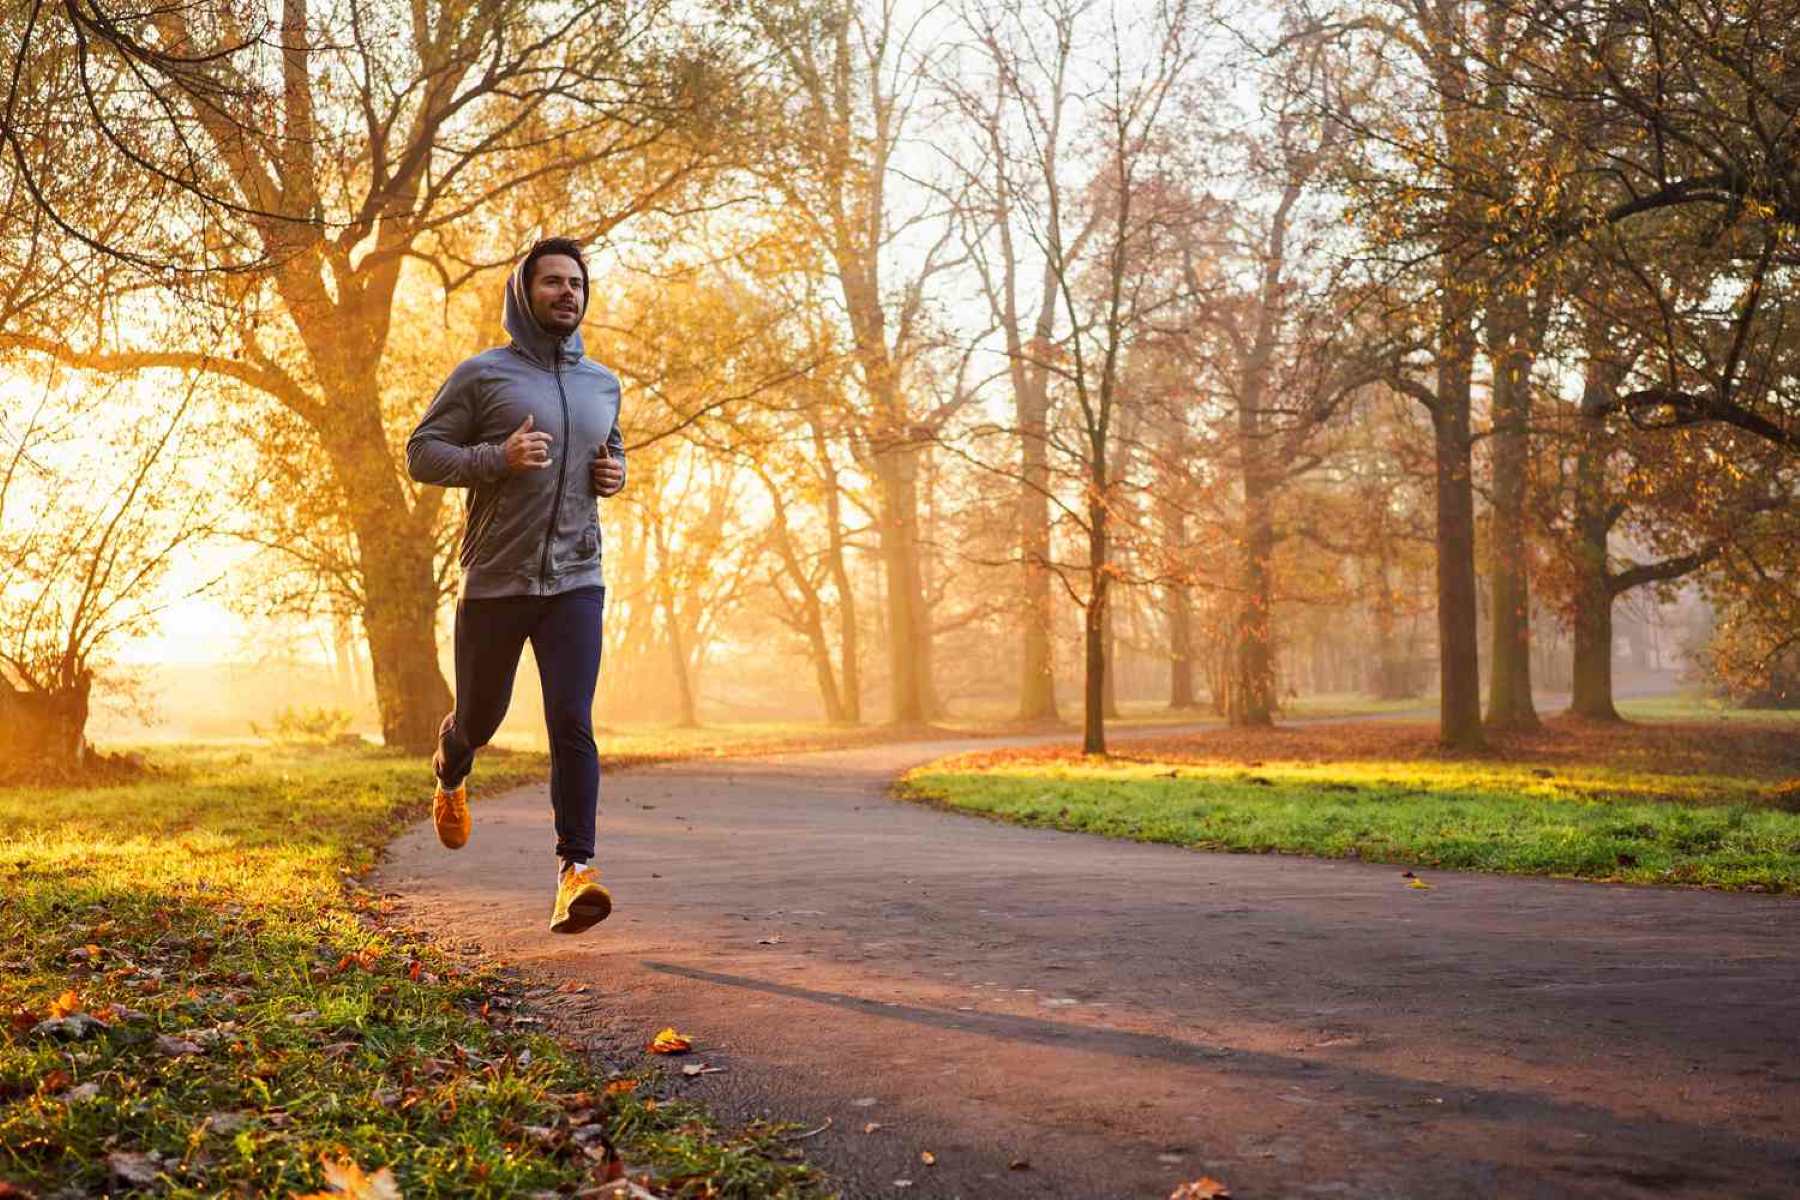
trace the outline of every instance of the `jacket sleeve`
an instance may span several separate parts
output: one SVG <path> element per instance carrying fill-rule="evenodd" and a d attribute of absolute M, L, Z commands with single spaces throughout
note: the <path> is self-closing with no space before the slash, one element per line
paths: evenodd
<path fill-rule="evenodd" d="M 478 368 L 471 361 L 460 364 L 443 384 L 407 442 L 406 456 L 409 475 L 418 482 L 451 487 L 472 487 L 479 483 L 496 481 L 507 473 L 504 445 L 477 441 L 483 399 L 478 383 Z"/>
<path fill-rule="evenodd" d="M 609 456 L 620 463 L 623 472 L 626 467 L 626 459 L 623 449 L 622 434 L 616 417 L 614 423 L 608 435 L 605 443 Z M 623 474 L 618 491 L 623 491 L 625 483 Z M 610 494 L 619 494 L 617 491 Z"/>

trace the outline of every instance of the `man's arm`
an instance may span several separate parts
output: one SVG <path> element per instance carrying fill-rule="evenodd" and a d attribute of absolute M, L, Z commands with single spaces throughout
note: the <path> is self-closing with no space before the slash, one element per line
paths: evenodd
<path fill-rule="evenodd" d="M 622 490 L 625 482 L 625 458 L 620 430 L 616 418 L 602 448 L 595 456 L 591 468 L 591 487 L 595 494 L 603 498 L 610 497 Z"/>
<path fill-rule="evenodd" d="M 477 368 L 467 361 L 456 368 L 441 387 L 407 442 L 406 455 L 409 475 L 418 482 L 450 487 L 471 487 L 479 483 L 497 480 L 508 472 L 506 447 L 500 444 L 478 442 L 480 392 L 477 383 Z"/>

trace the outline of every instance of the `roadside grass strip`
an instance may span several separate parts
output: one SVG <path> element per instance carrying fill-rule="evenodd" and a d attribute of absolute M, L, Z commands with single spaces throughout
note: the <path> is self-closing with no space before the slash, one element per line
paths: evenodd
<path fill-rule="evenodd" d="M 160 748 L 141 778 L 108 786 L 0 788 L 0 1179 L 39 1195 L 280 1196 L 319 1191 L 329 1162 L 374 1176 L 384 1167 L 406 1197 L 566 1196 L 628 1170 L 662 1196 L 796 1197 L 817 1194 L 817 1179 L 772 1125 L 723 1133 L 635 1048 L 611 1064 L 556 1038 L 507 973 L 382 921 L 386 902 L 355 882 L 388 836 L 429 811 L 430 777 L 420 760 L 372 749 L 318 748 Z M 514 754 L 485 759 L 477 783 L 489 794 L 545 776 L 543 755 Z"/>
<path fill-rule="evenodd" d="M 1206 760 L 1204 737 L 1195 739 L 1189 754 L 1085 759 L 1065 753 L 963 755 L 916 768 L 902 780 L 902 794 L 953 808 L 1031 825 L 1219 851 L 1301 854 L 1447 868 L 1639 883 L 1673 883 L 1761 891 L 1800 889 L 1800 790 L 1790 781 L 1716 771 L 1667 771 L 1557 762 L 1372 759 L 1337 761 L 1282 760 L 1280 734 L 1265 746 L 1267 760 Z"/>

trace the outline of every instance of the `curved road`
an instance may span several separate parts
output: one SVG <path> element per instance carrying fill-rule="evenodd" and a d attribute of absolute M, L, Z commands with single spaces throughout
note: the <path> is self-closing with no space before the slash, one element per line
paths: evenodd
<path fill-rule="evenodd" d="M 604 786 L 601 866 L 618 905 L 611 921 L 575 939 L 546 932 L 554 875 L 548 794 L 538 785 L 476 803 L 471 844 L 446 852 L 426 822 L 393 842 L 375 885 L 400 897 L 399 919 L 513 961 L 542 983 L 589 982 L 588 994 L 547 996 L 562 1021 L 615 1046 L 640 1045 L 667 1023 L 696 1037 L 699 1059 L 727 1070 L 676 1084 L 729 1120 L 765 1114 L 827 1129 L 804 1144 L 847 1197 L 1166 1197 L 1176 1184 L 1210 1174 L 1240 1197 L 1800 1197 L 1800 903 L 1792 899 L 1434 872 L 1432 891 L 1408 890 L 1396 867 L 1353 862 L 1206 854 L 998 824 L 889 800 L 885 787 L 903 768 L 985 742 L 919 743 L 608 773 Z"/>

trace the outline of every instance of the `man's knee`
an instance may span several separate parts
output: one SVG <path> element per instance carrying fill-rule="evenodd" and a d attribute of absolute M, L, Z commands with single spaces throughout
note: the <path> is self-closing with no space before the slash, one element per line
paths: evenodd
<path fill-rule="evenodd" d="M 553 709 L 546 713 L 547 730 L 551 739 L 559 748 L 593 751 L 595 745 L 590 714 L 577 709 Z"/>

